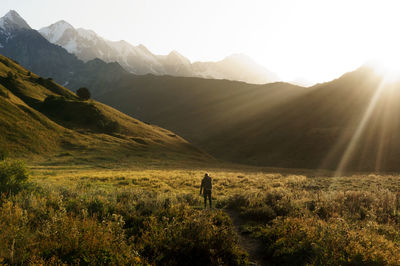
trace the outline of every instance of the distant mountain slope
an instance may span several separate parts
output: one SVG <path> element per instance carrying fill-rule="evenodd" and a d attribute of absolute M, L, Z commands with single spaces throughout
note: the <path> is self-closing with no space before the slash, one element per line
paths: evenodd
<path fill-rule="evenodd" d="M 162 126 L 174 131 L 195 143 L 225 159 L 241 155 L 240 146 L 250 144 L 256 144 L 258 140 L 254 139 L 249 135 L 235 143 L 225 143 L 215 137 L 223 131 L 227 139 L 240 133 L 239 125 L 257 116 L 263 116 L 278 107 L 284 106 L 292 100 L 312 90 L 286 83 L 274 83 L 263 85 L 255 85 L 233 81 L 175 77 L 146 75 L 148 76 L 131 77 L 119 83 L 119 88 L 102 95 L 98 99 L 128 114 L 134 115 L 142 120 Z M 235 153 L 229 154 L 224 151 L 235 147 L 238 149 Z M 253 122 L 257 125 L 262 125 L 265 121 L 261 119 Z M 248 160 L 235 160 L 246 164 Z M 219 146 L 218 150 L 213 148 Z"/>
<path fill-rule="evenodd" d="M 223 79 L 233 80 L 246 82 L 256 84 L 262 84 L 274 82 L 278 81 L 279 77 L 264 67 L 261 66 L 256 63 L 249 57 L 245 55 L 241 54 L 235 54 L 230 56 L 229 56 L 222 60 L 217 62 L 196 62 L 192 64 L 193 71 L 197 76 L 206 78 Z"/>
<path fill-rule="evenodd" d="M 400 84 L 386 84 L 371 68 L 363 67 L 357 70 L 346 74 L 336 80 L 306 88 L 284 83 L 275 83 L 263 85 L 252 85 L 238 82 L 189 78 L 145 76 L 128 79 L 119 84 L 119 88 L 100 97 L 100 100 L 124 112 L 175 131 L 217 157 L 236 162 L 260 165 L 303 168 L 319 168 L 365 170 L 400 170 Z"/>
<path fill-rule="evenodd" d="M 218 62 L 196 62 L 192 64 L 189 60 L 174 50 L 169 54 L 164 56 L 160 55 L 156 55 L 151 52 L 143 45 L 134 46 L 124 41 L 113 42 L 102 38 L 93 31 L 80 28 L 76 29 L 67 22 L 63 21 L 59 21 L 49 26 L 41 29 L 38 31 L 50 42 L 61 46 L 85 62 L 97 58 L 104 60 L 106 62 L 117 62 L 129 72 L 140 75 L 147 74 L 166 75 L 192 77 L 198 77 L 244 81 L 244 82 L 261 84 L 273 82 L 280 79 L 275 74 L 254 62 L 251 58 L 243 55 L 232 55 Z"/>
<path fill-rule="evenodd" d="M 44 79 L 34 74 L 7 58 L 0 55 L 0 149 L 8 150 L 13 156 L 50 158 L 54 161 L 64 159 L 73 160 L 84 159 L 79 162 L 104 160 L 104 162 L 130 162 L 156 160 L 166 161 L 210 160 L 209 156 L 202 152 L 174 133 L 156 126 L 146 124 L 128 116 L 110 107 L 92 100 L 86 101 L 80 101 L 75 94 L 48 79 Z"/>
<path fill-rule="evenodd" d="M 271 109 L 247 118 L 243 122 L 218 133 L 207 140 L 215 144 L 209 151 L 216 156 L 227 156 L 228 160 L 243 161 L 254 164 L 265 164 L 285 167 L 338 169 L 345 154 L 363 119 L 378 88 L 381 80 L 371 69 L 361 68 L 356 71 L 343 75 L 339 79 L 309 88 L 307 92 L 294 98 L 282 105 L 278 105 Z M 377 148 L 379 144 L 379 131 L 387 130 L 376 122 L 381 119 L 383 106 L 381 101 L 374 110 L 371 119 L 366 120 L 365 129 L 357 139 L 357 144 L 344 168 L 354 170 L 387 170 L 400 169 L 400 158 L 390 156 L 395 149 L 400 148 L 400 135 L 393 143 L 392 147 L 386 146 L 381 152 L 392 161 L 384 162 L 377 158 Z M 399 115 L 397 106 L 393 114 Z M 397 132 L 390 129 L 392 133 Z M 269 100 L 266 104 L 270 104 Z"/>
<path fill-rule="evenodd" d="M 0 32 L 5 33 L 7 33 L 15 30 L 26 29 L 31 29 L 24 19 L 22 19 L 16 11 L 12 10 L 11 9 L 4 17 L 0 18 Z"/>
<path fill-rule="evenodd" d="M 76 55 L 80 59 L 86 62 L 98 58 L 108 62 L 117 62 L 130 72 L 137 74 L 156 73 L 161 74 L 165 74 L 163 67 L 156 57 L 142 45 L 135 47 L 123 41 L 117 42 L 108 41 L 99 36 L 93 31 L 80 28 L 76 29 L 67 22 L 63 21 L 60 21 L 39 30 L 40 34 L 50 42 L 61 46 L 71 53 Z"/>
<path fill-rule="evenodd" d="M 143 120 L 173 129 L 183 134 L 188 138 L 196 142 L 207 139 L 211 135 L 215 134 L 226 128 L 240 123 L 261 112 L 266 112 L 273 107 L 284 103 L 309 89 L 285 83 L 274 83 L 263 85 L 255 85 L 233 81 L 204 79 L 200 78 L 190 78 L 146 75 L 126 79 L 119 84 L 118 88 L 99 97 L 99 100 L 107 103 L 128 114 L 134 114 Z"/>
<path fill-rule="evenodd" d="M 89 61 L 85 63 L 72 54 L 68 53 L 64 48 L 49 42 L 36 31 L 31 29 L 27 23 L 14 11 L 11 11 L 0 19 L 0 53 L 17 61 L 23 66 L 40 75 L 46 78 L 51 77 L 57 82 L 73 90 L 79 89 L 80 85 L 88 83 L 92 85 L 99 84 L 103 86 L 97 90 L 102 93 L 102 88 L 106 88 L 111 86 L 122 77 L 128 74 L 118 63 L 107 63 L 98 59 Z"/>
<path fill-rule="evenodd" d="M 240 76 L 245 81 L 249 76 L 255 81 L 259 75 L 265 76 L 263 67 L 255 67 L 251 60 L 241 55 L 236 55 L 217 63 L 200 63 L 191 64 L 190 61 L 175 51 L 166 56 L 155 56 L 142 45 L 135 47 L 123 41 L 112 43 L 101 38 L 93 32 L 82 29 L 75 30 L 71 25 L 64 21 L 59 22 L 46 29 L 42 29 L 42 33 L 50 40 L 60 44 L 66 48 L 53 44 L 44 38 L 36 31 L 31 28 L 15 11 L 11 11 L 0 19 L 0 53 L 11 58 L 36 73 L 46 78 L 51 77 L 57 82 L 74 91 L 83 86 L 89 87 L 95 96 L 100 95 L 114 89 L 118 88 L 121 81 L 135 77 L 126 71 L 117 63 L 111 63 L 115 61 L 131 64 L 140 67 L 132 72 L 143 73 L 151 72 L 174 75 L 193 76 L 193 69 L 196 68 L 200 76 L 233 79 Z M 70 53 L 65 49 L 78 54 L 88 61 L 84 62 L 80 60 L 74 55 Z M 109 64 L 99 59 L 90 59 L 102 55 Z M 207 69 L 211 69 L 214 74 L 210 74 Z M 139 59 L 143 63 L 137 64 Z M 93 49 L 95 43 L 97 48 Z M 242 63 L 246 67 L 241 67 Z"/>

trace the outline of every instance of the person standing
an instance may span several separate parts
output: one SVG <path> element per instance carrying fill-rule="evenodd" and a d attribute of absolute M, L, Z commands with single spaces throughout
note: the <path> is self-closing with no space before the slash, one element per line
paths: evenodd
<path fill-rule="evenodd" d="M 212 201 L 211 197 L 212 187 L 212 180 L 208 173 L 206 173 L 203 178 L 201 183 L 200 192 L 200 196 L 203 192 L 204 200 L 204 206 L 206 209 L 207 205 L 207 197 L 209 200 L 209 204 L 211 209 L 212 207 Z"/>

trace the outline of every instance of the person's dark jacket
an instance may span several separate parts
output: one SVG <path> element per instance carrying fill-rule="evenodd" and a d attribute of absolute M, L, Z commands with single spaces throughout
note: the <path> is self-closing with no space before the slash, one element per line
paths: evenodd
<path fill-rule="evenodd" d="M 212 180 L 210 176 L 205 176 L 202 180 L 200 189 L 200 193 L 201 195 L 203 191 L 203 194 L 210 193 L 211 193 L 212 187 Z"/>

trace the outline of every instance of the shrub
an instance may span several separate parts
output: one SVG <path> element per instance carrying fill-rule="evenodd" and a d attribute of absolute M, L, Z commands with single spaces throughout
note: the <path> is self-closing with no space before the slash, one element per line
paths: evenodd
<path fill-rule="evenodd" d="M 264 243 L 265 253 L 272 264 L 287 265 L 398 265 L 398 259 L 397 255 L 400 251 L 399 247 L 383 236 L 374 232 L 369 227 L 373 227 L 377 224 L 372 224 L 368 227 L 360 228 L 352 225 L 341 219 L 333 219 L 328 222 L 312 218 L 289 218 L 275 220 L 271 226 L 266 226 L 255 233 Z"/>
<path fill-rule="evenodd" d="M 98 223 L 95 219 L 89 218 L 78 219 L 63 213 L 59 213 L 59 219 L 52 219 L 47 228 L 44 229 L 42 240 L 41 255 L 46 259 L 56 258 L 61 261 L 68 264 L 116 265 L 127 264 L 132 264 L 136 253 L 126 244 L 122 227 L 124 223 L 120 216 L 116 215 L 112 221 L 106 221 L 102 223 Z"/>
<path fill-rule="evenodd" d="M 0 150 L 0 161 L 4 161 L 8 156 L 9 155 L 7 150 Z"/>
<path fill-rule="evenodd" d="M 59 105 L 63 103 L 66 101 L 65 97 L 61 96 L 50 95 L 48 96 L 47 96 L 43 102 L 43 107 L 50 110 L 54 110 L 59 108 L 61 106 Z"/>
<path fill-rule="evenodd" d="M 8 81 L 9 80 L 13 80 L 14 78 L 14 76 L 12 72 L 10 71 L 8 71 L 7 76 Z"/>
<path fill-rule="evenodd" d="M 256 221 L 263 222 L 268 222 L 272 220 L 277 216 L 275 212 L 270 206 L 266 205 L 262 207 L 251 208 L 243 212 L 242 215 L 244 218 Z"/>
<path fill-rule="evenodd" d="M 77 89 L 77 96 L 82 100 L 89 100 L 91 96 L 91 94 L 88 88 L 84 87 Z"/>
<path fill-rule="evenodd" d="M 316 213 L 319 217 L 320 218 L 324 220 L 328 219 L 330 217 L 330 213 L 327 207 L 325 206 L 321 206 L 316 212 Z"/>
<path fill-rule="evenodd" d="M 160 220 L 154 216 L 150 216 L 144 223 L 141 236 L 137 241 L 137 249 L 139 253 L 148 258 L 149 263 L 157 265 L 245 265 L 247 261 L 246 255 L 238 249 L 236 237 L 231 226 L 230 219 L 220 211 L 206 212 L 202 212 L 191 210 L 186 204 L 169 209 Z"/>
<path fill-rule="evenodd" d="M 235 194 L 229 198 L 228 203 L 228 208 L 236 210 L 239 210 L 244 207 L 248 207 L 250 203 L 248 198 L 246 195 L 242 194 Z"/>
<path fill-rule="evenodd" d="M 105 211 L 105 207 L 103 203 L 103 202 L 98 199 L 95 199 L 90 202 L 89 201 L 88 207 L 88 211 L 91 216 L 95 215 L 99 215 L 101 217 L 104 215 Z"/>
<path fill-rule="evenodd" d="M 5 160 L 0 163 L 0 193 L 5 193 L 9 194 L 11 193 L 15 193 L 21 190 L 24 186 L 28 180 L 29 175 L 28 171 L 23 162 L 19 161 L 9 160 Z"/>
<path fill-rule="evenodd" d="M 113 133 L 118 131 L 119 130 L 119 126 L 118 122 L 114 121 L 100 120 L 97 123 L 97 127 L 101 132 L 108 133 Z"/>
<path fill-rule="evenodd" d="M 127 243 L 123 229 L 124 222 L 121 216 L 114 215 L 105 221 L 99 222 L 91 217 L 77 217 L 68 213 L 64 209 L 54 210 L 47 206 L 48 199 L 31 195 L 24 195 L 22 204 L 14 202 L 15 198 L 7 200 L 0 206 L 0 264 L 11 265 L 39 264 L 44 265 L 62 265 L 66 264 L 81 265 L 134 265 L 140 264 L 141 260 L 136 251 Z M 30 204 L 24 207 L 25 201 Z M 61 199 L 57 198 L 62 203 Z"/>

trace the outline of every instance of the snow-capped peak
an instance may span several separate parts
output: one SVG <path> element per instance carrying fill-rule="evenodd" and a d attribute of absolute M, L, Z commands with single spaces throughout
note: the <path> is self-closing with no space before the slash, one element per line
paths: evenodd
<path fill-rule="evenodd" d="M 31 28 L 26 22 L 16 11 L 12 10 L 10 10 L 6 15 L 1 18 L 0 19 L 0 28 L 7 31 L 19 29 L 31 29 Z"/>
<path fill-rule="evenodd" d="M 43 37 L 52 43 L 56 44 L 64 48 L 69 52 L 74 54 L 80 59 L 86 62 L 98 58 L 106 62 L 117 62 L 128 71 L 137 74 L 145 74 L 150 73 L 162 75 L 166 74 L 176 76 L 190 76 L 211 78 L 237 80 L 253 83 L 266 83 L 278 80 L 276 75 L 260 65 L 249 57 L 243 54 L 234 54 L 223 59 L 217 62 L 199 62 L 191 63 L 191 61 L 176 51 L 173 51 L 166 55 L 155 55 L 142 44 L 135 46 L 125 41 L 110 41 L 96 34 L 94 31 L 81 28 L 76 29 L 67 22 L 62 20 L 39 30 Z"/>
<path fill-rule="evenodd" d="M 80 37 L 84 38 L 88 40 L 93 40 L 97 38 L 99 38 L 97 34 L 92 30 L 82 29 L 84 28 L 78 28 L 77 31 Z"/>
<path fill-rule="evenodd" d="M 46 37 L 50 42 L 55 43 L 61 38 L 66 30 L 70 29 L 74 30 L 74 27 L 70 24 L 67 22 L 63 20 L 61 20 L 47 27 L 41 28 L 39 31 L 42 35 Z"/>

